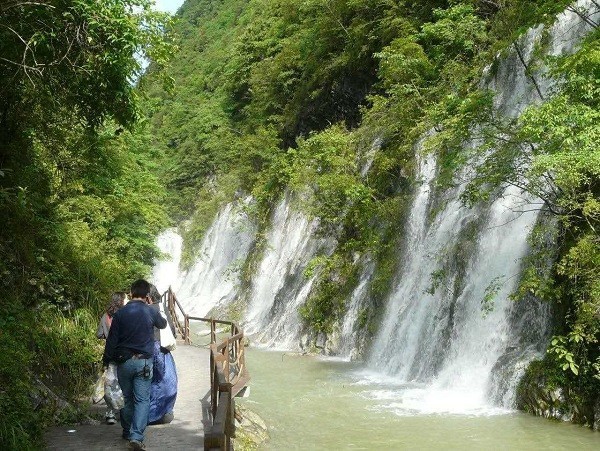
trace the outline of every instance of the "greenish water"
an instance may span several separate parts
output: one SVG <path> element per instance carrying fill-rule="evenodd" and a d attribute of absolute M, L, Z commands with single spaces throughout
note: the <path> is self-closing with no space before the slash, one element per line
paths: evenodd
<path fill-rule="evenodd" d="M 247 348 L 247 362 L 252 379 L 250 397 L 239 401 L 258 413 L 269 425 L 270 441 L 261 449 L 270 450 L 393 450 L 399 449 L 436 450 L 444 449 L 469 450 L 600 450 L 600 434 L 575 425 L 547 420 L 520 413 L 492 411 L 481 415 L 421 414 L 402 413 L 395 407 L 393 387 L 365 383 L 358 364 L 262 350 L 254 348 Z"/>

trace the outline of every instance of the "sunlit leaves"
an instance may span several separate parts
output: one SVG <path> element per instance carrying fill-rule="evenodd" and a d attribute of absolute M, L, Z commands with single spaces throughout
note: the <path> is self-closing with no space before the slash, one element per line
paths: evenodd
<path fill-rule="evenodd" d="M 396 85 L 411 85 L 416 88 L 433 75 L 433 67 L 422 47 L 412 38 L 398 38 L 380 52 L 375 55 L 380 59 L 380 75 L 386 88 L 390 88 Z"/>
<path fill-rule="evenodd" d="M 474 8 L 470 4 L 459 3 L 445 10 L 439 9 L 434 11 L 435 21 L 423 25 L 420 36 L 425 46 L 430 48 L 429 52 L 434 61 L 442 62 L 456 57 L 467 60 L 473 57 L 485 44 L 487 40 L 486 25 L 485 21 L 476 16 Z"/>
<path fill-rule="evenodd" d="M 82 116 L 93 125 L 99 125 L 105 117 L 111 116 L 123 124 L 131 124 L 136 118 L 133 83 L 141 71 L 139 59 L 134 56 L 149 56 L 159 63 L 165 62 L 168 55 L 168 46 L 164 38 L 168 21 L 165 15 L 150 10 L 151 1 L 143 0 L 113 1 L 80 0 L 69 2 L 55 0 L 47 3 L 26 2 L 6 10 L 0 18 L 0 76 L 6 77 L 6 83 L 0 88 L 0 92 L 12 90 L 12 95 L 20 91 L 35 90 L 40 101 L 47 96 L 78 109 Z"/>
<path fill-rule="evenodd" d="M 372 193 L 360 177 L 357 164 L 357 156 L 349 134 L 338 126 L 314 135 L 307 139 L 299 141 L 298 149 L 294 151 L 291 166 L 290 186 L 305 196 L 308 203 L 309 211 L 321 220 L 323 227 L 328 227 L 333 231 L 344 223 L 347 219 L 346 215 L 354 211 L 368 213 L 372 200 Z"/>

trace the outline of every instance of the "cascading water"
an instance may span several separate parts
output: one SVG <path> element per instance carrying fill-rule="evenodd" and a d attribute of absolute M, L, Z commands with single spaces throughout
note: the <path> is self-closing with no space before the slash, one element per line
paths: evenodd
<path fill-rule="evenodd" d="M 153 270 L 155 284 L 161 292 L 172 286 L 187 314 L 198 316 L 203 316 L 213 308 L 225 306 L 239 295 L 239 269 L 247 258 L 255 239 L 255 227 L 239 205 L 230 203 L 221 210 L 204 236 L 199 255 L 189 270 L 181 272 L 179 268 L 181 256 L 181 237 L 173 230 L 166 231 L 158 238 L 158 245 L 164 253 L 171 255 L 172 260 L 158 262 Z M 245 203 L 250 202 L 246 198 Z"/>
<path fill-rule="evenodd" d="M 511 304 L 507 297 L 515 287 L 520 269 L 520 260 L 527 252 L 527 235 L 536 222 L 537 214 L 535 210 L 524 212 L 529 205 L 515 188 L 504 191 L 504 195 L 487 209 L 475 210 L 462 206 L 458 200 L 460 188 L 453 190 L 445 207 L 429 225 L 431 186 L 434 181 L 435 169 L 434 158 L 430 157 L 420 163 L 420 172 L 423 182 L 416 195 L 406 229 L 405 263 L 389 302 L 385 321 L 374 343 L 370 367 L 391 376 L 399 383 L 413 383 L 393 395 L 393 406 L 403 411 L 438 412 L 476 412 L 486 409 L 492 368 L 506 350 L 512 334 L 520 334 L 510 324 Z M 493 308 L 486 316 L 481 309 L 489 283 L 499 282 Z M 432 274 L 442 275 L 439 288 L 432 289 Z M 451 256 L 458 252 L 466 262 L 454 262 Z"/>
<path fill-rule="evenodd" d="M 293 209 L 289 195 L 286 195 L 278 205 L 273 215 L 264 254 L 257 272 L 253 277 L 248 310 L 244 327 L 247 333 L 265 345 L 283 349 L 297 349 L 302 329 L 298 309 L 306 300 L 310 292 L 315 276 L 307 278 L 304 272 L 311 259 L 320 251 L 333 248 L 329 240 L 318 238 L 315 233 L 318 226 L 318 220 L 311 221 L 303 214 Z"/>
<path fill-rule="evenodd" d="M 156 243 L 159 249 L 169 259 L 156 261 L 152 272 L 152 281 L 155 285 L 160 293 L 164 293 L 169 287 L 178 287 L 181 275 L 180 266 L 183 242 L 182 237 L 177 233 L 176 229 L 168 229 L 160 234 Z"/>
<path fill-rule="evenodd" d="M 486 69 L 485 86 L 495 92 L 494 105 L 496 110 L 506 116 L 515 117 L 528 106 L 546 99 L 551 93 L 554 86 L 553 80 L 548 76 L 547 67 L 535 60 L 536 48 L 541 49 L 549 56 L 558 56 L 572 53 L 581 41 L 593 28 L 592 23 L 598 23 L 600 16 L 600 9 L 597 1 L 587 0 L 579 0 L 574 3 L 571 8 L 558 15 L 555 22 L 546 35 L 542 24 L 529 30 L 516 42 L 508 55 L 502 57 L 501 63 L 492 75 L 490 68 Z"/>
<path fill-rule="evenodd" d="M 371 168 L 374 161 L 375 156 L 380 149 L 383 141 L 381 137 L 376 137 L 373 141 L 370 147 L 365 154 L 361 156 L 361 161 L 359 161 L 360 171 L 360 175 L 364 178 L 368 173 Z"/>
<path fill-rule="evenodd" d="M 524 338 L 531 326 L 516 317 L 515 311 L 520 308 L 507 299 L 519 280 L 521 260 L 528 252 L 527 237 L 537 220 L 540 203 L 526 197 L 515 187 L 508 188 L 492 205 L 467 210 L 457 199 L 464 187 L 458 187 L 444 194 L 442 199 L 432 199 L 431 188 L 435 178 L 435 162 L 430 157 L 420 162 L 419 175 L 423 183 L 416 193 L 407 225 L 403 264 L 388 305 L 385 320 L 374 343 L 368 364 L 374 378 L 401 385 L 402 389 L 372 392 L 399 412 L 449 412 L 472 413 L 493 411 L 492 401 L 511 408 L 516 382 L 527 361 L 539 354 L 547 337 L 548 310 L 531 299 L 527 303 L 538 314 L 535 337 Z M 507 117 L 517 117 L 527 106 L 544 99 L 554 85 L 542 69 L 534 74 L 529 68 L 535 45 L 542 38 L 542 26 L 529 31 L 501 63 L 492 79 L 483 86 L 494 91 L 497 110 Z M 554 55 L 571 51 L 590 28 L 575 12 L 562 13 L 549 31 L 548 53 Z M 493 309 L 486 315 L 482 310 L 482 301 L 494 297 Z M 432 202 L 444 206 L 429 224 Z M 591 8 L 591 2 L 580 1 L 577 6 Z"/>
<path fill-rule="evenodd" d="M 338 342 L 332 351 L 344 359 L 353 360 L 357 359 L 360 353 L 360 345 L 359 341 L 362 335 L 358 334 L 361 308 L 363 308 L 365 300 L 368 299 L 371 279 L 375 269 L 375 265 L 371 260 L 367 260 L 364 266 L 356 288 L 353 291 L 348 302 L 348 305 L 339 330 L 339 339 L 334 340 Z"/>

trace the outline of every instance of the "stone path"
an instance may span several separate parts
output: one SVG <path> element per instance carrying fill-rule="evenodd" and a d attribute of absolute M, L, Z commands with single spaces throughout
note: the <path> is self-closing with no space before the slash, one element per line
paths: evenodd
<path fill-rule="evenodd" d="M 148 426 L 145 433 L 146 448 L 151 451 L 170 450 L 197 450 L 203 448 L 203 417 L 203 411 L 210 402 L 208 398 L 210 385 L 209 376 L 209 349 L 179 343 L 173 354 L 176 363 L 178 376 L 178 395 L 174 410 L 175 419 L 169 424 L 163 425 Z M 114 425 L 99 424 L 95 425 L 83 425 L 63 426 L 50 428 L 45 435 L 47 450 L 59 451 L 80 450 L 127 450 L 127 442 L 121 438 L 121 428 L 118 422 Z"/>

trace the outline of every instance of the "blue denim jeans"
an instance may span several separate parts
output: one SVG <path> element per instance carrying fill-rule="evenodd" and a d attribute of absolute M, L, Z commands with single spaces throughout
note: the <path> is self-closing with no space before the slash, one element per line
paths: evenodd
<path fill-rule="evenodd" d="M 152 358 L 148 359 L 132 359 L 118 365 L 117 371 L 119 383 L 124 396 L 125 403 L 120 412 L 120 419 L 124 434 L 128 436 L 129 440 L 143 441 L 145 429 L 148 423 L 149 412 L 153 362 Z M 149 377 L 144 377 L 144 365 L 149 366 Z"/>

